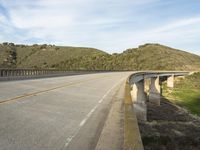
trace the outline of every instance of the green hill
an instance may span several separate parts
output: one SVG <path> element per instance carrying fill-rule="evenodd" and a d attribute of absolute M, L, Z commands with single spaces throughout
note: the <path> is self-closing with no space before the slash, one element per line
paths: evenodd
<path fill-rule="evenodd" d="M 57 46 L 53 45 L 48 45 L 44 44 L 42 45 L 38 45 L 36 44 L 31 46 L 25 45 L 13 45 L 13 43 L 2 43 L 4 44 L 0 44 L 0 66 L 3 67 L 7 67 L 28 68 L 55 68 L 55 64 L 60 64 L 70 59 L 74 59 L 82 57 L 89 57 L 102 54 L 106 54 L 105 52 L 92 48 L 72 47 Z M 11 51 L 15 52 L 16 54 L 16 58 L 15 63 L 10 63 L 10 57 L 12 58 L 11 54 L 10 56 Z"/>
<path fill-rule="evenodd" d="M 129 49 L 120 54 L 112 54 L 114 55 L 104 54 L 97 55 L 90 57 L 81 57 L 81 59 L 70 59 L 56 65 L 56 67 L 60 68 L 75 69 L 80 67 L 82 68 L 98 70 L 98 69 L 107 70 L 199 70 L 200 68 L 200 56 L 199 56 L 182 51 L 170 48 L 162 45 L 156 44 L 147 44 L 140 46 L 137 48 Z M 73 68 L 68 68 L 71 67 Z"/>
<path fill-rule="evenodd" d="M 52 68 L 72 70 L 200 70 L 200 56 L 189 53 L 158 44 L 147 44 L 137 47 L 139 48 L 128 49 L 120 54 L 109 54 L 99 50 L 91 48 L 73 47 L 65 47 L 50 45 L 34 45 L 30 46 L 24 45 L 15 45 L 12 43 L 5 43 L 0 45 L 0 67 L 6 67 L 29 68 Z"/>
<path fill-rule="evenodd" d="M 157 44 L 146 44 L 134 49 L 129 49 L 125 51 L 120 55 L 118 59 L 122 61 L 126 64 L 127 69 L 132 69 L 133 65 L 131 64 L 134 64 L 136 69 L 139 70 L 196 70 L 200 69 L 200 56 L 196 55 L 190 53 L 175 49 L 165 46 Z"/>

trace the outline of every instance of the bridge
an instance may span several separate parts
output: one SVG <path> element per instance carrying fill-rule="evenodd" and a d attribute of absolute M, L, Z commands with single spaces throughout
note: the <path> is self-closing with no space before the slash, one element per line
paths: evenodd
<path fill-rule="evenodd" d="M 41 150 L 65 149 L 70 150 L 98 150 L 102 149 L 104 150 L 137 149 L 139 150 L 143 148 L 137 123 L 137 120 L 147 120 L 146 113 L 146 101 L 148 100 L 154 104 L 159 105 L 160 95 L 160 82 L 166 79 L 169 87 L 173 87 L 173 81 L 174 77 L 187 75 L 189 72 L 98 72 L 83 72 L 51 70 L 23 69 L 0 69 L 0 133 L 0 149 L 4 150 L 8 149 L 13 150 Z M 147 78 L 151 79 L 149 98 L 147 99 L 147 95 L 144 91 L 144 83 Z"/>

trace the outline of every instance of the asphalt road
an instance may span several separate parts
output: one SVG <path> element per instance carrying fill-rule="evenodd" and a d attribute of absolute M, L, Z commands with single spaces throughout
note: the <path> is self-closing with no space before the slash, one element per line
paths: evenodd
<path fill-rule="evenodd" d="M 61 77 L 18 81 L 0 82 L 0 150 L 63 150 L 67 149 L 72 150 L 94 150 L 98 141 L 102 129 L 110 108 L 112 98 L 122 83 L 128 76 L 131 72 L 115 72 L 113 73 L 100 73 L 96 74 L 80 75 Z"/>

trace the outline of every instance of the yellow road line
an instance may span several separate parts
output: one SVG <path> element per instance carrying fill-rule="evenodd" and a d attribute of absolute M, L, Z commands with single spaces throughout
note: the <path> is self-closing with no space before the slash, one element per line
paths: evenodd
<path fill-rule="evenodd" d="M 0 105 L 2 104 L 9 103 L 9 102 L 18 100 L 29 97 L 43 93 L 44 93 L 58 89 L 66 87 L 68 87 L 76 85 L 87 82 L 93 80 L 99 79 L 107 77 L 108 76 L 102 76 L 104 77 L 92 78 L 87 80 L 81 81 L 79 81 L 71 83 L 66 84 L 52 88 L 40 91 L 29 93 L 23 95 L 17 96 L 16 97 L 4 100 L 0 100 Z"/>

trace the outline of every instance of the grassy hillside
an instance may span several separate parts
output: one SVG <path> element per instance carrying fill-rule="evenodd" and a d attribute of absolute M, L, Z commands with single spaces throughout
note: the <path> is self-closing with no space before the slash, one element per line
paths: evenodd
<path fill-rule="evenodd" d="M 164 96 L 172 102 L 179 105 L 184 107 L 192 113 L 197 115 L 200 116 L 200 108 L 199 110 L 200 102 L 200 72 L 198 72 L 188 76 L 184 79 L 177 80 L 175 83 L 175 87 L 174 89 L 170 89 L 165 86 L 163 92 Z"/>
<path fill-rule="evenodd" d="M 199 56 L 175 49 L 157 44 L 147 44 L 145 45 L 139 46 L 139 48 L 137 48 L 129 49 L 120 54 L 112 54 L 114 55 L 104 54 L 97 55 L 90 57 L 81 57 L 80 61 L 77 60 L 79 59 L 70 59 L 63 62 L 59 64 L 56 64 L 56 67 L 61 68 L 73 69 L 78 68 L 94 69 L 96 70 L 100 69 L 107 70 L 199 70 L 200 66 L 200 56 Z"/>
<path fill-rule="evenodd" d="M 189 53 L 179 50 L 175 49 L 165 46 L 157 44 L 147 44 L 143 45 L 138 47 L 140 48 L 126 50 L 126 51 L 119 56 L 119 60 L 124 60 L 125 64 L 126 62 L 126 67 L 131 68 L 134 66 L 131 64 L 135 64 L 135 67 L 139 70 L 189 70 L 196 70 L 200 68 L 200 56 L 199 56 Z"/>
<path fill-rule="evenodd" d="M 111 55 L 99 50 L 91 48 L 71 47 L 65 47 L 50 45 L 34 45 L 30 46 L 20 45 L 16 45 L 14 46 L 17 56 L 15 61 L 6 66 L 14 66 L 20 68 L 52 68 L 74 70 L 199 70 L 200 66 L 200 56 L 192 54 L 161 45 L 157 44 L 145 44 L 137 48 L 129 49 L 120 54 L 113 54 Z M 8 61 L 5 62 L 6 57 L 9 55 L 5 53 L 6 49 L 13 48 L 13 44 L 0 44 L 0 62 L 1 66 L 5 66 Z"/>
<path fill-rule="evenodd" d="M 38 45 L 36 44 L 31 46 L 23 45 L 15 45 L 15 49 L 17 56 L 16 60 L 16 64 L 13 64 L 13 67 L 24 68 L 55 68 L 56 63 L 57 64 L 61 64 L 65 61 L 72 59 L 77 59 L 81 57 L 91 57 L 96 55 L 105 54 L 107 54 L 105 52 L 95 49 L 91 48 L 73 47 L 66 47 L 50 45 L 42 44 L 44 45 Z M 8 53 L 7 55 L 5 51 L 11 47 L 12 43 L 5 43 L 0 45 L 0 62 L 1 66 L 5 66 L 6 67 L 10 65 L 5 65 L 7 61 L 4 60 L 8 57 Z"/>

